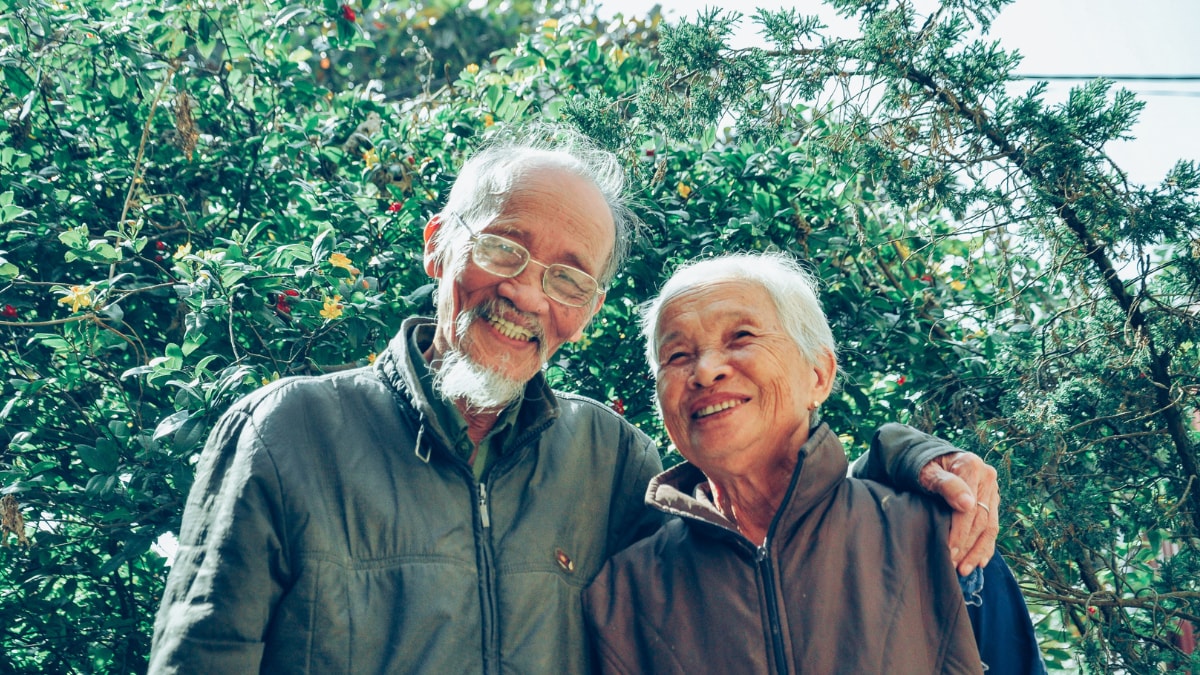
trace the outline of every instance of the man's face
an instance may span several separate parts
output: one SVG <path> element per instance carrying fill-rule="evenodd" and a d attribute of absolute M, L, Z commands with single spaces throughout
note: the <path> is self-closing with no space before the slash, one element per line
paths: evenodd
<path fill-rule="evenodd" d="M 570 307 L 548 297 L 543 290 L 544 267 L 531 262 L 517 277 L 503 278 L 482 270 L 471 261 L 466 237 L 457 235 L 442 244 L 456 246 L 447 269 L 443 269 L 432 259 L 438 253 L 427 240 L 426 267 L 431 276 L 439 278 L 437 326 L 433 349 L 435 358 L 454 354 L 493 375 L 521 385 L 531 380 L 564 342 L 577 340 L 604 296 L 585 307 Z M 615 229 L 607 204 L 592 183 L 566 172 L 550 168 L 533 171 L 518 186 L 501 213 L 482 230 L 524 245 L 532 259 L 546 264 L 562 263 L 599 277 L 613 249 Z"/>
<path fill-rule="evenodd" d="M 750 475 L 787 461 L 807 438 L 811 403 L 822 403 L 829 392 L 834 368 L 832 357 L 816 365 L 808 362 L 782 324 L 770 294 L 757 283 L 730 280 L 695 286 L 671 300 L 662 308 L 655 336 L 657 393 L 664 423 L 679 452 L 713 479 Z"/>

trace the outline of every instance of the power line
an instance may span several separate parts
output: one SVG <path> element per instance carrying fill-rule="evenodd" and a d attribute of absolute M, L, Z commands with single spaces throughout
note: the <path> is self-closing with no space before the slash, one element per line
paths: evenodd
<path fill-rule="evenodd" d="M 1033 80 L 1084 80 L 1103 79 L 1115 81 L 1200 81 L 1200 75 L 1194 74 L 1166 75 L 1159 74 L 1149 75 L 1136 75 L 1126 74 L 1122 75 L 1106 74 L 1095 74 L 1089 75 L 1077 74 L 1017 74 L 1014 79 Z"/>

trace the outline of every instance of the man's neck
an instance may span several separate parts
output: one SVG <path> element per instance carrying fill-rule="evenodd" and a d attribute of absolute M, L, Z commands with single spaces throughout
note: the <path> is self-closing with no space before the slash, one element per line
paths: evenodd
<path fill-rule="evenodd" d="M 480 411 L 469 408 L 463 401 L 457 400 L 453 402 L 467 423 L 467 430 L 468 436 L 477 447 L 481 441 L 494 427 L 503 409 L 496 409 Z"/>
<path fill-rule="evenodd" d="M 453 403 L 467 423 L 467 433 L 472 442 L 477 446 L 481 441 L 492 430 L 504 409 L 502 408 L 480 410 L 470 407 L 465 400 L 454 400 Z M 435 359 L 439 358 L 441 353 L 437 346 L 437 338 L 423 351 L 422 356 L 426 363 L 433 367 Z"/>

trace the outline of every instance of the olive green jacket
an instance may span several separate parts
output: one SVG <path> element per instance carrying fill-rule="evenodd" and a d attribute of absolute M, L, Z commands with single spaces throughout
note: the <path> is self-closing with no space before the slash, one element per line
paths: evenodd
<path fill-rule="evenodd" d="M 410 318 L 375 366 L 321 377 L 282 380 L 240 401 L 219 421 L 203 452 L 185 511 L 179 547 L 156 623 L 150 673 L 582 673 L 588 671 L 580 593 L 608 557 L 658 527 L 661 517 L 643 506 L 644 486 L 662 467 L 653 442 L 607 407 L 586 398 L 551 391 L 540 376 L 529 384 L 511 442 L 480 483 L 464 460 L 449 447 L 411 368 L 408 335 L 424 321 Z"/>

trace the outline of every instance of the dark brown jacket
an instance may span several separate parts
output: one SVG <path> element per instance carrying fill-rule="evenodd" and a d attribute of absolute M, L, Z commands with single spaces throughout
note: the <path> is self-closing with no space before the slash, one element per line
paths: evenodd
<path fill-rule="evenodd" d="M 820 425 L 799 452 L 799 464 L 762 548 L 751 544 L 710 502 L 703 473 L 688 463 L 674 467 L 650 482 L 647 503 L 681 518 L 671 519 L 657 534 L 630 547 L 607 564 L 585 595 L 588 628 L 603 673 L 804 673 L 874 673 L 928 675 L 935 673 L 980 673 L 982 669 L 962 595 L 946 544 L 948 515 L 930 500 L 846 477 L 847 462 L 840 442 L 827 426 Z"/>

